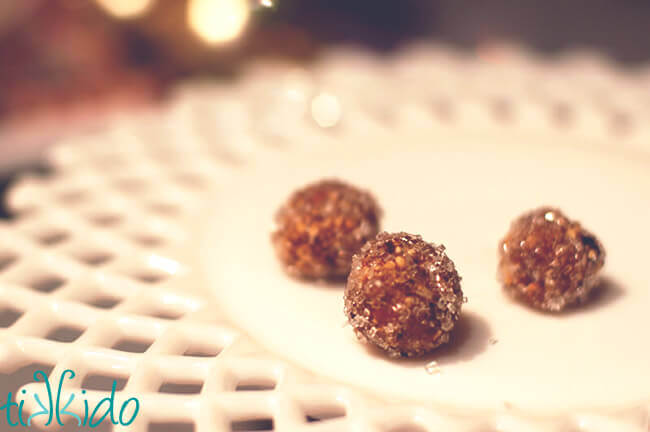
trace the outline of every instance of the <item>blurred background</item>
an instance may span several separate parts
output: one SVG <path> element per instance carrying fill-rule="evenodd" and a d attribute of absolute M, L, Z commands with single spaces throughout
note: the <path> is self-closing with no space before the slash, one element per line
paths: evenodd
<path fill-rule="evenodd" d="M 308 62 L 317 58 L 324 49 L 343 44 L 361 45 L 381 53 L 391 51 L 413 40 L 429 39 L 456 46 L 472 55 L 503 42 L 520 44 L 537 51 L 556 55 L 577 48 L 599 51 L 619 62 L 632 65 L 650 61 L 650 0 L 613 0 L 521 2 L 502 0 L 401 0 L 397 1 L 333 0 L 3 0 L 0 4 L 0 192 L 9 183 L 16 170 L 33 167 L 39 153 L 48 145 L 63 136 L 99 128 L 111 113 L 145 109 L 163 100 L 174 83 L 195 77 L 231 80 L 248 61 L 262 57 Z M 8 216 L 0 208 L 0 216 Z"/>

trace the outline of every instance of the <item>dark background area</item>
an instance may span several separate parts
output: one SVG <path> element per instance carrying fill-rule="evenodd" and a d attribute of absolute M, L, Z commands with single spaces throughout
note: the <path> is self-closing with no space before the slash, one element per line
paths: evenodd
<path fill-rule="evenodd" d="M 157 0 L 152 10 L 133 19 L 118 19 L 106 13 L 91 0 L 23 0 L 36 6 L 0 29 L 0 118 L 42 107 L 59 107 L 120 92 L 138 92 L 146 97 L 156 97 L 177 80 L 197 75 L 233 75 L 250 57 L 269 56 L 307 61 L 317 56 L 324 48 L 346 43 L 361 45 L 380 52 L 391 51 L 412 40 L 429 39 L 447 43 L 471 51 L 483 44 L 504 41 L 519 43 L 532 49 L 552 54 L 576 48 L 585 48 L 601 52 L 618 61 L 633 64 L 650 60 L 650 0 L 513 1 L 509 0 L 275 0 L 275 7 L 256 9 L 243 35 L 237 41 L 217 46 L 206 46 L 186 25 L 186 0 Z"/>
<path fill-rule="evenodd" d="M 311 0 L 311 1 L 287 1 L 286 14 L 277 18 L 314 34 L 317 39 L 329 42 L 358 41 L 380 49 L 389 49 L 415 37 L 426 37 L 471 49 L 486 41 L 501 40 L 518 42 L 537 50 L 552 53 L 577 47 L 584 47 L 600 51 L 623 62 L 642 62 L 650 59 L 650 2 L 646 0 L 534 1 L 492 0 L 373 1 Z"/>
<path fill-rule="evenodd" d="M 2 205 L 0 205 L 0 219 L 5 219 L 9 217 L 9 213 L 4 204 L 4 197 L 6 189 L 8 186 L 10 182 L 10 178 L 9 177 L 5 177 L 5 178 L 0 179 L 0 195 L 3 199 Z"/>
<path fill-rule="evenodd" d="M 346 43 L 365 46 L 378 52 L 389 52 L 412 40 L 427 39 L 450 44 L 471 52 L 483 45 L 498 42 L 513 42 L 551 55 L 577 48 L 595 50 L 625 64 L 634 65 L 650 61 L 650 0 L 537 1 L 479 0 L 277 0 L 273 8 L 260 8 L 254 13 L 244 34 L 236 41 L 223 46 L 209 47 L 201 43 L 186 26 L 184 0 L 158 0 L 151 11 L 135 19 L 119 20 L 105 13 L 90 0 L 10 0 L 27 2 L 34 5 L 28 14 L 23 14 L 0 29 L 0 126 L 38 114 L 63 112 L 84 104 L 101 105 L 104 100 L 126 93 L 129 99 L 152 103 L 165 96 L 166 90 L 179 80 L 208 75 L 218 77 L 233 76 L 250 58 L 262 56 L 309 61 L 325 49 Z M 0 174 L 0 195 L 16 173 Z M 0 143 L 0 161 L 4 156 L 10 143 Z M 7 217 L 6 209 L 0 207 L 0 217 Z"/>

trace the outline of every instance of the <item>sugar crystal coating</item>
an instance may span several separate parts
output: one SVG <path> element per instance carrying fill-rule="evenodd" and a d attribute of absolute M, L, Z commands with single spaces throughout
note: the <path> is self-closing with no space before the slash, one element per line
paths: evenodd
<path fill-rule="evenodd" d="M 344 277 L 348 275 L 352 256 L 369 239 L 374 237 L 378 231 L 381 212 L 375 200 L 369 193 L 338 180 L 323 180 L 296 191 L 276 214 L 276 228 L 272 235 L 272 239 L 277 255 L 291 275 L 306 278 L 329 278 Z"/>
<path fill-rule="evenodd" d="M 391 234 L 382 231 L 375 239 L 369 241 L 354 257 L 344 296 L 345 313 L 359 339 L 375 345 L 384 350 L 392 357 L 410 357 L 422 355 L 449 341 L 451 332 L 459 318 L 464 299 L 459 276 L 452 261 L 446 256 L 444 246 L 425 242 L 420 236 L 408 234 L 403 232 Z"/>
<path fill-rule="evenodd" d="M 522 215 L 513 222 L 508 233 L 499 245 L 500 260 L 498 270 L 498 276 L 508 294 L 536 308 L 553 312 L 558 312 L 569 306 L 581 303 L 586 300 L 595 284 L 598 271 L 603 267 L 605 259 L 605 251 L 599 240 L 577 222 L 571 220 L 559 210 L 551 207 L 542 207 Z"/>

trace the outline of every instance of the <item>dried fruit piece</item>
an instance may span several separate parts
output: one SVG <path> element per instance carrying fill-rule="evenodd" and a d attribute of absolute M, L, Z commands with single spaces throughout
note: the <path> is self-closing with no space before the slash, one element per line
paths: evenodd
<path fill-rule="evenodd" d="M 379 219 L 381 212 L 375 200 L 369 193 L 337 180 L 324 180 L 305 187 L 294 193 L 276 215 L 276 229 L 271 236 L 277 255 L 291 275 L 306 278 L 328 278 L 345 277 L 349 273 L 351 258 L 367 240 L 375 236 L 379 228 Z"/>
<path fill-rule="evenodd" d="M 569 306 L 585 301 L 595 284 L 598 271 L 604 266 L 605 254 L 603 246 L 595 236 L 586 230 L 577 222 L 571 220 L 559 210 L 551 207 L 542 207 L 522 215 L 513 222 L 508 233 L 499 246 L 500 261 L 498 269 L 498 276 L 508 294 L 536 308 L 548 311 L 557 312 Z"/>
<path fill-rule="evenodd" d="M 409 357 L 422 355 L 449 341 L 451 332 L 460 315 L 463 299 L 459 276 L 452 261 L 446 256 L 444 246 L 427 243 L 419 236 L 402 232 L 393 234 L 382 232 L 374 239 L 368 242 L 354 257 L 344 296 L 345 312 L 358 338 L 371 343 L 386 351 L 390 357 Z"/>

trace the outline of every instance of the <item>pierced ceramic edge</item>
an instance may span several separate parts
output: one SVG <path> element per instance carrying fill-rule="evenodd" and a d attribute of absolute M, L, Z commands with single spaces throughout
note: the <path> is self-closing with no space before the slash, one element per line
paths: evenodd
<path fill-rule="evenodd" d="M 348 413 L 343 421 L 332 421 L 341 428 L 365 425 L 378 430 L 407 423 L 433 429 L 447 425 L 460 431 L 478 427 L 497 428 L 502 431 L 545 430 L 549 427 L 578 428 L 585 431 L 640 430 L 622 420 L 598 415 L 576 415 L 544 425 L 512 415 L 487 413 L 484 418 L 465 420 L 415 407 L 390 407 L 337 385 L 311 385 L 313 377 L 284 362 L 270 358 L 228 324 L 211 325 L 214 305 L 201 293 L 196 297 L 187 296 L 186 289 L 196 281 L 192 262 L 183 246 L 185 227 L 192 219 L 188 214 L 199 208 L 203 193 L 199 190 L 186 191 L 167 177 L 178 172 L 173 167 L 160 165 L 150 152 L 154 147 L 146 138 L 132 138 L 126 143 L 117 141 L 113 133 L 80 140 L 78 144 L 64 145 L 54 149 L 50 156 L 59 172 L 50 178 L 26 180 L 13 188 L 10 203 L 14 211 L 25 215 L 2 230 L 2 238 L 19 253 L 22 267 L 10 276 L 21 276 L 31 265 L 51 267 L 52 259 L 68 277 L 66 286 L 48 297 L 25 288 L 24 282 L 8 281 L 3 274 L 1 288 L 13 304 L 23 306 L 27 313 L 1 335 L 4 340 L 1 365 L 6 371 L 36 361 L 51 361 L 58 371 L 70 364 L 89 371 L 88 357 L 96 357 L 101 369 L 108 370 L 116 365 L 114 352 L 99 348 L 119 326 L 137 333 L 139 325 L 151 329 L 156 336 L 152 351 L 142 355 L 121 356 L 134 367 L 126 390 L 144 397 L 142 420 L 132 430 L 144 430 L 148 421 L 195 421 L 199 431 L 227 429 L 226 419 L 265 415 L 274 418 L 276 429 L 300 430 L 295 397 L 326 405 L 315 393 L 331 394 L 329 401 L 344 402 Z M 172 238 L 161 257 L 188 269 L 186 274 L 170 275 L 159 290 L 129 279 L 127 268 L 138 254 L 150 258 L 153 253 L 143 245 L 133 246 L 124 241 L 131 229 L 147 227 L 155 216 L 151 206 L 143 210 L 141 198 L 112 189 L 112 180 L 125 174 L 133 174 L 156 183 L 158 191 L 148 195 L 152 205 L 159 201 L 171 208 L 180 207 L 181 216 L 168 228 Z M 219 333 L 226 356 L 198 368 L 211 374 L 199 396 L 174 396 L 151 393 L 152 385 L 164 377 L 172 377 L 189 364 L 169 358 L 166 352 L 187 343 L 184 330 L 213 341 Z M 106 240 L 122 260 L 106 270 L 87 270 L 72 262 L 59 250 L 50 251 L 27 235 L 29 228 L 48 227 L 53 221 L 64 222 L 74 234 L 100 241 Z M 270 396 L 251 399 L 245 405 L 221 390 L 227 367 L 255 370 L 268 370 L 269 364 L 288 375 Z M 206 153 L 206 147 L 184 150 L 187 164 L 213 182 L 237 160 L 245 160 L 248 156 L 234 155 L 226 143 Z M 89 290 L 80 283 L 85 280 L 100 281 L 91 290 L 100 293 L 124 290 L 122 284 L 135 291 L 130 303 L 99 318 L 96 310 L 87 308 L 78 299 Z M 85 325 L 97 325 L 96 329 L 69 345 L 27 335 L 50 317 Z M 148 299 L 164 300 L 173 305 L 190 305 L 188 315 L 171 323 L 145 317 L 135 311 L 147 301 L 137 296 L 148 292 Z M 106 206 L 128 216 L 127 224 L 116 231 L 107 227 L 96 227 L 84 222 L 88 210 L 107 211 Z M 62 192 L 74 192 L 75 188 L 90 195 L 94 202 L 85 207 L 62 207 L 60 200 Z M 189 142 L 185 134 L 196 136 L 196 130 L 186 123 L 196 114 L 182 114 L 180 132 L 170 147 L 178 149 Z M 193 90 L 185 91 L 172 110 L 200 107 L 200 96 Z M 106 156 L 118 159 L 127 154 L 131 165 L 120 165 L 119 176 L 106 166 L 98 167 L 94 162 Z M 421 127 L 436 127 L 418 107 L 407 115 L 408 122 L 422 121 Z M 150 376 L 146 366 L 166 364 L 157 377 Z M 127 133 L 141 127 L 130 122 L 115 130 Z M 495 123 L 472 115 L 467 118 L 491 128 Z M 646 417 L 650 406 L 640 407 L 631 417 Z M 605 143 L 602 127 L 590 136 Z M 441 50 L 435 54 L 454 63 L 454 57 Z M 207 408 L 220 419 L 207 418 L 200 407 Z M 274 411 L 267 408 L 269 397 L 276 401 Z M 534 126 L 556 131 L 555 127 L 540 123 Z M 329 65 L 343 61 L 335 53 Z M 215 85 L 214 92 L 234 92 Z M 174 202 L 165 203 L 164 195 L 172 196 Z M 330 136 L 317 138 L 331 144 Z M 411 63 L 404 61 L 400 66 L 409 67 Z M 319 71 L 327 71 L 327 61 Z M 431 55 L 419 52 L 415 57 Z M 178 119 L 178 110 L 172 117 Z"/>

